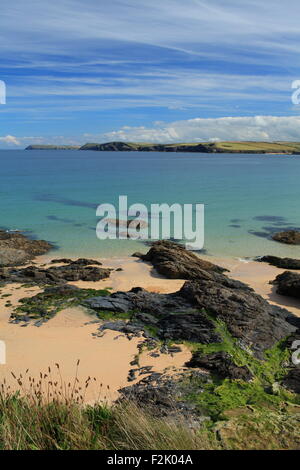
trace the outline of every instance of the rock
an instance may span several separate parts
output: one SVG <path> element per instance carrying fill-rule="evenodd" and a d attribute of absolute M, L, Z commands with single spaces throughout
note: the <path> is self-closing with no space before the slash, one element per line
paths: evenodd
<path fill-rule="evenodd" d="M 53 264 L 57 264 L 56 263 L 58 264 L 60 263 L 64 264 L 68 264 L 73 263 L 73 260 L 71 259 L 66 258 L 62 258 L 60 259 L 55 259 L 51 260 L 52 265 Z"/>
<path fill-rule="evenodd" d="M 0 267 L 14 266 L 19 265 L 26 264 L 27 262 L 31 260 L 32 256 L 23 250 L 21 250 L 13 248 L 0 248 Z"/>
<path fill-rule="evenodd" d="M 300 298 L 300 274 L 292 272 L 286 271 L 285 272 L 277 276 L 274 281 L 271 281 L 271 284 L 278 286 L 276 292 L 281 295 L 289 296 L 297 298 Z"/>
<path fill-rule="evenodd" d="M 238 379 L 248 381 L 253 377 L 249 369 L 245 366 L 242 367 L 236 366 L 229 354 L 223 351 L 212 353 L 204 356 L 201 352 L 197 351 L 193 353 L 191 360 L 186 363 L 186 367 L 192 367 L 203 368 L 215 374 L 219 377 L 223 379 L 227 378 L 232 379 Z"/>
<path fill-rule="evenodd" d="M 93 297 L 86 300 L 85 304 L 89 307 L 95 310 L 126 313 L 131 310 L 132 306 L 131 301 L 126 299 L 126 296 L 122 297 L 121 295 L 120 297 L 112 295 L 108 297 Z"/>
<path fill-rule="evenodd" d="M 177 340 L 195 342 L 205 344 L 219 342 L 221 341 L 220 336 L 216 333 L 214 324 L 209 320 L 205 314 L 198 313 L 184 314 L 173 314 L 164 316 L 157 324 L 157 328 L 159 328 L 159 338 L 166 340 Z"/>
<path fill-rule="evenodd" d="M 100 262 L 92 259 L 80 258 L 74 261 L 70 259 L 63 258 L 61 259 L 54 259 L 50 262 L 54 264 L 57 263 L 59 263 L 75 265 L 85 266 L 98 265 L 103 265 Z"/>
<path fill-rule="evenodd" d="M 44 290 L 44 294 L 56 296 L 64 296 L 69 297 L 81 291 L 81 289 L 75 286 L 67 284 L 62 284 L 62 285 L 50 287 L 46 287 Z"/>
<path fill-rule="evenodd" d="M 0 229 L 0 250 L 12 249 L 24 251 L 29 257 L 29 259 L 33 259 L 36 256 L 44 254 L 48 252 L 48 251 L 54 247 L 49 242 L 42 240 L 33 240 L 28 238 L 19 232 L 8 232 Z M 20 264 L 24 264 L 23 260 Z M 18 265 L 17 261 L 14 265 Z"/>
<path fill-rule="evenodd" d="M 271 347 L 277 342 L 295 331 L 296 327 L 289 323 L 289 319 L 294 317 L 291 313 L 284 309 L 270 304 L 260 296 L 256 294 L 245 285 L 233 284 L 226 281 L 220 283 L 213 280 L 203 280 L 194 281 L 187 281 L 184 285 L 179 293 L 181 296 L 189 300 L 191 304 L 209 313 L 213 317 L 224 322 L 228 330 L 232 336 L 244 344 L 247 348 L 251 349 L 254 355 L 259 358 L 263 358 L 263 351 Z"/>
<path fill-rule="evenodd" d="M 94 267 L 88 267 L 74 264 L 73 263 L 65 266 L 51 267 L 47 269 L 31 266 L 24 268 L 0 268 L 0 281 L 8 283 L 14 282 L 26 284 L 26 283 L 43 284 L 61 284 L 68 281 L 98 281 L 106 278 L 110 276 L 110 269 L 106 269 Z"/>
<path fill-rule="evenodd" d="M 143 325 L 155 328 L 157 338 L 164 340 L 171 340 L 199 342 L 206 344 L 221 341 L 219 334 L 215 330 L 215 325 L 211 318 L 223 322 L 233 337 L 247 350 L 251 350 L 256 357 L 263 358 L 263 351 L 271 347 L 277 342 L 297 330 L 296 317 L 286 310 L 270 304 L 246 285 L 238 281 L 232 280 L 221 274 L 203 271 L 203 278 L 196 281 L 187 281 L 179 291 L 171 294 L 159 294 L 147 291 L 141 288 L 135 288 L 128 292 L 118 292 L 106 297 L 95 297 L 86 301 L 88 306 L 97 310 L 108 310 L 114 312 L 135 312 L 128 324 L 139 324 L 142 330 Z"/>
<path fill-rule="evenodd" d="M 294 393 L 300 394 L 300 368 L 299 366 L 290 370 L 286 377 L 283 379 L 282 384 L 283 385 L 289 390 Z"/>
<path fill-rule="evenodd" d="M 138 258 L 143 258 L 144 254 L 143 254 L 139 252 L 135 252 L 130 256 Z"/>
<path fill-rule="evenodd" d="M 79 258 L 71 263 L 71 264 L 76 265 L 85 266 L 98 265 L 98 266 L 102 265 L 102 263 L 96 260 L 83 258 Z"/>
<path fill-rule="evenodd" d="M 265 262 L 270 264 L 279 268 L 285 269 L 300 270 L 300 260 L 291 258 L 282 258 L 275 256 L 267 255 L 269 256 L 264 256 L 256 258 L 256 261 L 261 262 Z"/>
<path fill-rule="evenodd" d="M 168 278 L 173 279 L 187 279 L 185 280 L 196 279 L 202 276 L 202 271 L 221 273 L 227 271 L 226 269 L 204 260 L 200 258 L 192 252 L 187 250 L 182 246 L 176 243 L 168 241 L 158 241 L 153 244 L 147 254 L 139 256 L 142 260 L 151 262 L 158 272 Z"/>
<path fill-rule="evenodd" d="M 123 333 L 127 335 L 141 336 L 141 328 L 139 325 L 135 325 L 131 323 L 126 323 L 125 321 L 117 320 L 118 321 L 113 321 L 104 323 L 104 324 L 99 327 L 99 331 L 103 331 L 108 329 L 113 331 L 117 331 Z"/>
<path fill-rule="evenodd" d="M 125 387 L 119 390 L 121 397 L 118 401 L 127 400 L 131 400 L 144 408 L 148 408 L 152 415 L 158 417 L 165 417 L 177 419 L 179 416 L 182 424 L 182 417 L 188 424 L 195 423 L 198 430 L 199 422 L 204 419 L 202 413 L 197 410 L 194 404 L 187 402 L 184 398 L 183 385 L 180 379 L 184 379 L 184 383 L 188 384 L 193 376 L 193 372 L 188 372 L 179 376 L 171 376 L 153 372 L 146 377 L 133 385 Z M 203 382 L 209 382 L 209 377 L 204 373 L 202 377 Z M 189 390 L 184 390 L 186 393 Z"/>
<path fill-rule="evenodd" d="M 299 245 L 300 243 L 300 232 L 295 230 L 288 230 L 290 231 L 285 231 L 276 233 L 272 236 L 273 240 L 283 243 L 288 244 L 295 245 Z"/>
<path fill-rule="evenodd" d="M 183 350 L 178 346 L 169 346 L 168 348 L 168 352 L 171 354 L 175 354 L 180 352 Z"/>
<path fill-rule="evenodd" d="M 136 378 L 136 372 L 139 370 L 137 369 L 133 369 L 129 370 L 129 371 L 127 379 L 128 382 L 134 381 Z"/>

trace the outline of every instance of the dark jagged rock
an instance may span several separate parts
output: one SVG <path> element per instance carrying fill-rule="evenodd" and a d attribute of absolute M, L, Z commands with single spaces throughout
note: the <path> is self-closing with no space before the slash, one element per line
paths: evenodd
<path fill-rule="evenodd" d="M 277 286 L 277 293 L 281 295 L 290 296 L 297 298 L 300 298 L 300 274 L 292 272 L 286 271 L 278 276 L 270 283 Z"/>
<path fill-rule="evenodd" d="M 289 390 L 294 393 L 300 394 L 300 366 L 299 366 L 290 370 L 286 377 L 283 379 L 282 384 L 285 387 Z"/>
<path fill-rule="evenodd" d="M 223 379 L 227 378 L 232 379 L 238 379 L 248 381 L 253 377 L 249 369 L 245 366 L 240 367 L 235 365 L 230 355 L 223 351 L 212 353 L 204 356 L 201 352 L 198 351 L 193 353 L 191 360 L 186 363 L 187 367 L 199 368 L 203 368 L 215 374 L 219 377 Z"/>
<path fill-rule="evenodd" d="M 59 263 L 65 264 L 69 264 L 73 262 L 73 260 L 71 259 L 66 258 L 62 258 L 60 259 L 55 259 L 51 260 L 51 263 L 54 264 L 61 264 Z"/>
<path fill-rule="evenodd" d="M 175 279 L 187 279 L 185 280 L 197 279 L 202 276 L 202 271 L 221 273 L 227 271 L 226 269 L 204 260 L 200 258 L 192 252 L 187 250 L 182 246 L 176 243 L 168 241 L 159 241 L 154 243 L 148 253 L 139 257 L 145 261 L 151 262 L 152 264 L 158 272 L 168 278 Z"/>
<path fill-rule="evenodd" d="M 287 244 L 296 245 L 300 245 L 300 232 L 295 230 L 289 230 L 287 231 L 279 232 L 272 235 L 273 240 L 283 243 Z"/>
<path fill-rule="evenodd" d="M 86 266 L 99 265 L 99 266 L 103 264 L 102 263 L 98 261 L 92 259 L 80 258 L 74 261 L 75 260 L 64 258 L 60 259 L 54 259 L 50 262 L 54 264 L 58 263 L 74 265 Z"/>
<path fill-rule="evenodd" d="M 292 323 L 293 315 L 288 311 L 270 304 L 260 296 L 256 294 L 247 286 L 241 282 L 232 280 L 223 275 L 204 271 L 203 279 L 195 281 L 187 281 L 179 292 L 168 294 L 162 294 L 152 293 L 136 287 L 129 292 L 117 292 L 108 297 L 98 297 L 87 300 L 86 305 L 97 310 L 107 310 L 119 312 L 132 311 L 136 312 L 133 320 L 155 328 L 159 339 L 186 340 L 196 342 L 208 343 L 220 341 L 220 337 L 215 331 L 215 326 L 210 317 L 223 321 L 233 337 L 238 339 L 241 344 L 252 351 L 255 356 L 263 359 L 263 351 L 271 347 L 278 341 L 292 333 L 298 329 Z"/>
<path fill-rule="evenodd" d="M 106 298 L 100 297 L 95 297 L 87 300 L 87 306 L 96 310 L 107 310 L 113 312 L 127 312 L 131 310 L 135 310 L 139 312 L 150 313 L 158 315 L 165 315 L 171 312 L 185 312 L 191 310 L 191 306 L 189 302 L 180 297 L 173 294 L 158 294 L 147 291 L 141 288 L 134 288 L 128 292 L 117 292 Z M 147 319 L 148 323 L 150 318 L 148 315 Z"/>
<path fill-rule="evenodd" d="M 161 339 L 168 340 L 177 340 L 195 342 L 205 344 L 220 342 L 221 340 L 220 336 L 214 331 L 214 324 L 209 320 L 205 314 L 198 312 L 199 313 L 181 314 L 173 314 L 164 316 L 156 325 L 159 330 L 158 334 Z"/>
<path fill-rule="evenodd" d="M 256 258 L 256 261 L 261 262 L 265 262 L 282 269 L 300 270 L 300 260 L 291 258 L 281 258 L 276 256 L 266 255 L 268 256 L 264 256 Z"/>
<path fill-rule="evenodd" d="M 54 247 L 48 242 L 43 240 L 32 240 L 28 238 L 19 232 L 8 232 L 0 229 L 0 266 L 15 266 L 24 264 L 31 260 L 36 256 L 44 254 Z M 15 250 L 17 251 L 10 251 Z"/>
<path fill-rule="evenodd" d="M 142 259 L 144 255 L 145 254 L 143 254 L 140 252 L 135 252 L 130 256 Z"/>
<path fill-rule="evenodd" d="M 191 304 L 205 310 L 212 316 L 224 322 L 232 336 L 238 339 L 247 347 L 250 348 L 257 357 L 262 358 L 264 350 L 269 348 L 281 339 L 295 331 L 296 327 L 289 323 L 289 318 L 294 316 L 286 310 L 270 304 L 260 296 L 256 294 L 245 285 L 241 286 L 225 282 L 221 283 L 205 279 L 196 281 L 189 281 L 185 283 L 180 292 L 181 296 L 189 300 Z"/>
<path fill-rule="evenodd" d="M 140 336 L 142 331 L 142 330 L 141 326 L 132 324 L 121 320 L 117 320 L 117 321 L 106 322 L 100 326 L 98 330 L 101 332 L 108 330 L 117 331 L 125 334 L 128 335 Z"/>
<path fill-rule="evenodd" d="M 26 284 L 27 283 L 42 284 L 60 284 L 69 281 L 98 281 L 110 276 L 110 269 L 106 269 L 79 265 L 73 263 L 65 266 L 51 267 L 47 269 L 31 266 L 24 268 L 0 268 L 0 281 L 7 283 L 14 283 L 14 282 Z"/>
<path fill-rule="evenodd" d="M 130 300 L 126 298 L 126 293 L 124 296 L 111 294 L 113 295 L 106 297 L 93 297 L 86 300 L 86 305 L 91 308 L 95 310 L 102 311 L 106 311 L 122 313 L 126 313 L 132 309 L 132 304 Z"/>
<path fill-rule="evenodd" d="M 184 394 L 189 392 L 189 385 L 182 386 L 182 379 L 186 380 L 186 384 L 194 376 L 201 377 L 204 384 L 210 381 L 209 375 L 188 371 L 173 377 L 166 375 L 153 372 L 148 376 L 131 386 L 124 387 L 119 390 L 121 397 L 118 401 L 127 400 L 132 400 L 140 406 L 150 409 L 153 416 L 168 416 L 168 418 L 178 418 L 179 415 L 192 425 L 193 421 L 199 428 L 199 420 L 210 419 L 197 410 L 195 405 L 184 400 Z"/>

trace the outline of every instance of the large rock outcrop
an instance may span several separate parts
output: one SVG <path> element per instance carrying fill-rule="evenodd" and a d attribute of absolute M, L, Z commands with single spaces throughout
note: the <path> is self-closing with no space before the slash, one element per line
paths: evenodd
<path fill-rule="evenodd" d="M 188 280 L 197 279 L 202 276 L 202 272 L 205 271 L 220 273 L 227 271 L 226 269 L 200 258 L 192 252 L 187 250 L 182 246 L 176 243 L 164 240 L 164 241 L 155 242 L 147 254 L 141 256 L 141 259 L 152 263 L 152 264 L 159 273 L 170 279 L 183 279 Z"/>
<path fill-rule="evenodd" d="M 86 305 L 98 311 L 107 310 L 112 312 L 129 311 L 136 312 L 132 321 L 154 327 L 160 339 L 185 340 L 207 344 L 222 341 L 216 330 L 214 321 L 221 320 L 226 326 L 231 335 L 238 340 L 241 346 L 251 351 L 258 358 L 263 358 L 263 351 L 267 349 L 296 330 L 292 321 L 294 317 L 290 312 L 281 308 L 270 304 L 246 285 L 220 274 L 203 272 L 203 278 L 196 281 L 187 281 L 179 292 L 168 294 L 161 294 L 151 293 L 137 287 L 129 292 L 117 292 L 108 297 L 95 297 L 87 300 Z"/>
<path fill-rule="evenodd" d="M 277 276 L 274 281 L 271 281 L 271 284 L 277 285 L 277 293 L 281 295 L 289 296 L 293 297 L 300 298 L 300 274 L 295 272 L 285 271 L 285 272 Z"/>
<path fill-rule="evenodd" d="M 0 266 L 15 266 L 24 264 L 35 257 L 47 253 L 53 246 L 48 242 L 44 240 L 34 240 L 28 238 L 19 232 L 8 232 L 0 229 Z"/>

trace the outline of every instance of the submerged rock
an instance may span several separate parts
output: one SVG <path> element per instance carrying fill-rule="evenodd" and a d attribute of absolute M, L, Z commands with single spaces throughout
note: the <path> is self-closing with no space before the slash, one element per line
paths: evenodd
<path fill-rule="evenodd" d="M 158 272 L 168 278 L 173 279 L 187 279 L 185 280 L 197 279 L 199 276 L 202 277 L 202 271 L 222 273 L 228 270 L 200 258 L 192 252 L 187 250 L 182 246 L 176 243 L 168 241 L 159 241 L 154 243 L 148 253 L 144 255 L 139 254 L 140 258 L 145 261 L 151 262 Z"/>
<path fill-rule="evenodd" d="M 279 268 L 285 269 L 300 270 L 300 260 L 291 258 L 281 258 L 276 256 L 266 255 L 268 256 L 264 256 L 256 258 L 256 261 L 261 262 L 265 262 L 270 264 Z"/>
<path fill-rule="evenodd" d="M 272 236 L 273 240 L 283 243 L 287 244 L 296 245 L 300 245 L 300 231 L 294 230 L 288 230 L 290 231 L 285 231 L 276 233 Z"/>
<path fill-rule="evenodd" d="M 278 286 L 276 292 L 281 295 L 291 296 L 293 297 L 300 298 L 300 273 L 297 273 L 286 271 L 285 272 L 277 276 L 274 281 L 271 281 L 271 284 Z"/>

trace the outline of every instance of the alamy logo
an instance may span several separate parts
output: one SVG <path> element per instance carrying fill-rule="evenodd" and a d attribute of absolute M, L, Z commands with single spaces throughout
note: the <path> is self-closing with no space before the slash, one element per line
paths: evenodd
<path fill-rule="evenodd" d="M 117 210 L 113 204 L 106 203 L 99 205 L 95 214 L 102 219 L 97 224 L 96 232 L 97 236 L 100 240 L 111 239 L 131 239 L 136 240 L 140 239 L 149 240 L 169 239 L 184 240 L 187 249 L 200 250 L 204 247 L 204 204 L 182 204 L 176 203 L 169 205 L 165 203 L 157 204 L 151 204 L 149 208 L 144 204 L 136 203 L 128 207 L 128 201 L 127 196 L 119 196 L 119 206 Z"/>
<path fill-rule="evenodd" d="M 6 345 L 4 341 L 0 340 L 0 365 L 2 365 L 6 364 Z"/>
<path fill-rule="evenodd" d="M 6 103 L 6 85 L 4 81 L 0 80 L 0 105 L 5 105 Z"/>
<path fill-rule="evenodd" d="M 299 365 L 300 363 L 300 340 L 295 340 L 292 344 L 291 348 L 294 352 L 292 354 L 292 363 L 295 365 Z"/>

